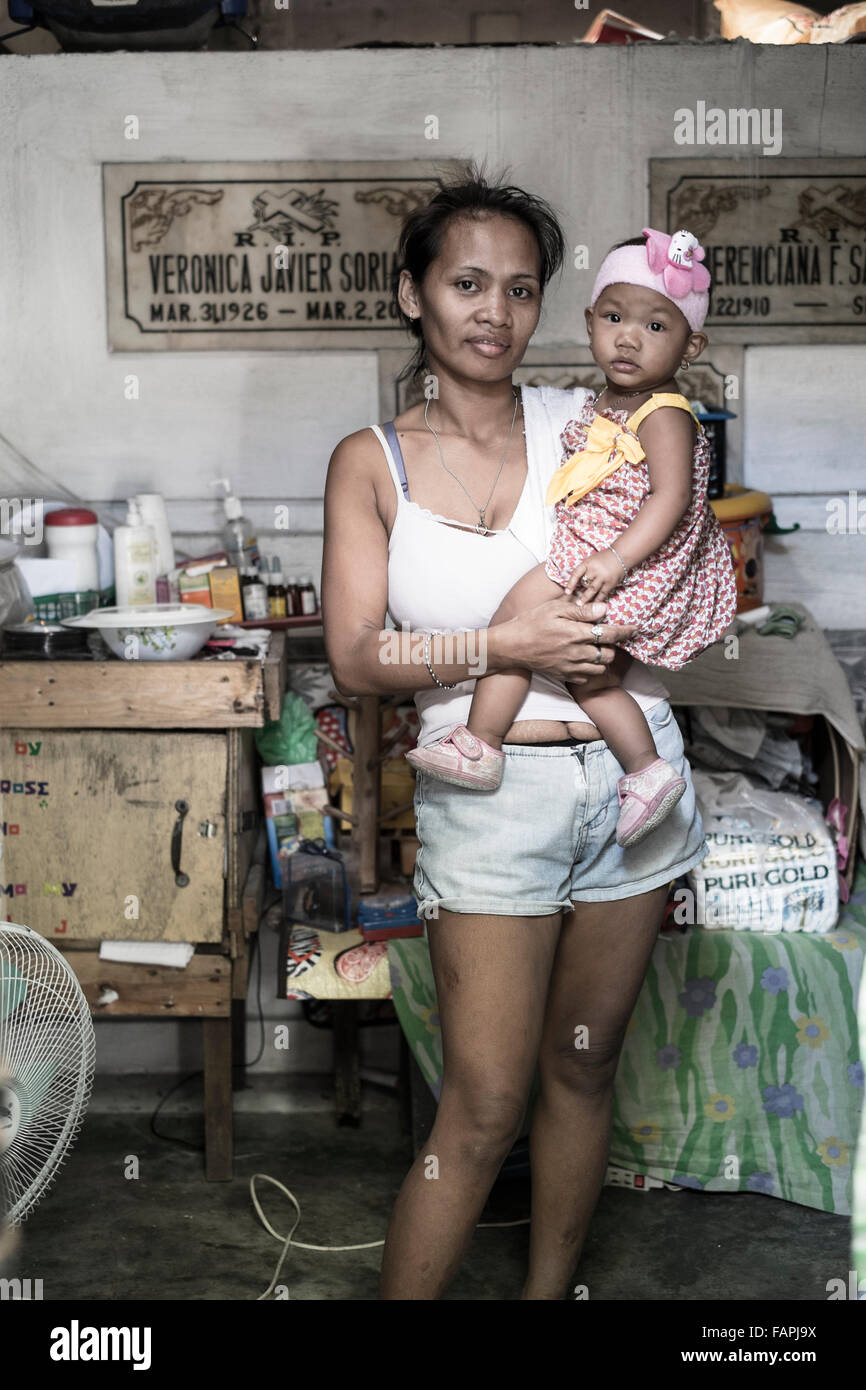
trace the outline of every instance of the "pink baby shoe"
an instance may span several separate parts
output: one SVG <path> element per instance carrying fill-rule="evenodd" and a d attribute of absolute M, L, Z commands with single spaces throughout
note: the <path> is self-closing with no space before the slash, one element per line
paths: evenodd
<path fill-rule="evenodd" d="M 685 791 L 686 782 L 666 760 L 660 758 L 639 772 L 624 776 L 617 781 L 618 800 L 621 808 L 616 829 L 616 843 L 625 848 L 642 840 L 668 815 Z"/>
<path fill-rule="evenodd" d="M 410 764 L 437 779 L 459 786 L 485 790 L 494 790 L 500 785 L 505 759 L 504 755 L 470 732 L 465 725 L 458 724 L 445 736 L 437 741 L 410 751 L 405 755 Z"/>

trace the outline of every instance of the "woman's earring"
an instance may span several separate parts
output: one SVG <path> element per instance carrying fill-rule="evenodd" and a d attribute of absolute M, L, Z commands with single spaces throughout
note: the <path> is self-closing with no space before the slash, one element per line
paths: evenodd
<path fill-rule="evenodd" d="M 684 359 L 681 363 L 681 370 L 688 370 L 690 365 L 688 360 Z"/>

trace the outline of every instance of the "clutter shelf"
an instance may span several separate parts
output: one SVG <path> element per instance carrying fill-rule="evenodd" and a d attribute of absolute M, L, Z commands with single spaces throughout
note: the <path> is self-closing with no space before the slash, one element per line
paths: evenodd
<path fill-rule="evenodd" d="M 389 731 L 383 742 L 383 712 L 392 705 L 405 703 L 409 696 L 343 696 L 331 689 L 331 700 L 345 708 L 351 754 L 320 729 L 316 732 L 321 744 L 337 756 L 330 791 L 340 795 L 340 807 L 329 810 L 336 827 L 350 831 L 352 847 L 357 852 L 360 894 L 375 894 L 380 885 L 379 840 L 383 835 L 400 839 L 402 872 L 411 871 L 416 843 L 412 806 L 413 780 L 394 775 L 404 764 L 390 756 L 404 725 Z M 286 987 L 290 998 L 307 995 L 330 1002 L 334 1025 L 335 1116 L 339 1125 L 358 1125 L 362 1117 L 360 1082 L 359 1011 L 369 1001 L 391 999 L 391 985 L 388 958 L 389 940 L 366 940 L 359 929 L 334 933 L 317 928 L 312 932 L 297 925 L 287 916 L 280 948 L 281 968 L 287 969 Z M 341 970 L 339 960 L 353 957 L 351 971 Z M 403 1042 L 401 1055 L 404 1073 L 409 1059 Z M 293 939 L 298 947 L 294 959 L 289 952 Z"/>
<path fill-rule="evenodd" d="M 318 609 L 315 613 L 276 618 L 243 620 L 236 623 L 235 626 L 246 628 L 256 628 L 267 629 L 275 631 L 308 627 L 321 627 L 323 620 L 322 612 Z"/>
<path fill-rule="evenodd" d="M 332 796 L 339 797 L 339 807 L 329 811 L 336 823 L 344 828 L 351 826 L 352 840 L 360 855 L 361 893 L 376 893 L 378 886 L 378 844 L 382 836 L 400 844 L 401 873 L 412 874 L 418 844 L 414 816 L 414 777 L 401 754 L 393 755 L 407 726 L 405 722 L 390 730 L 383 742 L 383 711 L 407 703 L 408 695 L 343 697 L 333 690 L 332 697 L 349 711 L 351 741 L 355 752 L 349 755 L 319 730 L 316 737 L 339 755 L 329 783 Z"/>
<path fill-rule="evenodd" d="M 73 729 L 87 727 L 204 729 L 261 727 L 266 720 L 278 720 L 286 677 L 286 636 L 275 630 L 265 659 L 166 661 L 124 661 L 119 659 L 33 663 L 8 659 L 0 660 L 0 727 Z"/>
<path fill-rule="evenodd" d="M 55 943 L 68 957 L 94 1016 L 133 1017 L 159 1012 L 171 1017 L 229 1017 L 231 970 L 229 961 L 222 955 L 195 954 L 183 970 L 171 967 L 104 960 L 99 957 L 98 943 L 77 940 L 66 943 Z M 103 1002 L 110 991 L 118 996 L 110 1002 Z"/>

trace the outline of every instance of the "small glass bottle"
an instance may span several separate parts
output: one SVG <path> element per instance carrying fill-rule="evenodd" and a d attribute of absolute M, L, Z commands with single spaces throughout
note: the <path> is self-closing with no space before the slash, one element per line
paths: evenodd
<path fill-rule="evenodd" d="M 244 621 L 248 618 L 247 610 L 249 586 L 250 586 L 250 572 L 248 568 L 239 566 L 238 571 L 241 596 L 241 603 Z"/>
<path fill-rule="evenodd" d="M 242 598 L 245 620 L 260 620 L 268 618 L 268 609 L 267 588 L 258 569 L 248 568 L 244 572 L 242 578 Z"/>
<path fill-rule="evenodd" d="M 300 600 L 298 588 L 298 579 L 296 575 L 287 576 L 286 587 L 287 616 L 298 616 L 300 613 Z"/>
<path fill-rule="evenodd" d="M 274 618 L 282 618 L 287 616 L 287 595 L 286 588 L 282 580 L 279 556 L 273 556 L 271 564 L 271 580 L 268 587 L 269 617 Z"/>
<path fill-rule="evenodd" d="M 311 574 L 302 574 L 299 579 L 299 586 L 300 606 L 302 614 L 307 615 L 315 614 L 318 610 L 318 601 Z"/>

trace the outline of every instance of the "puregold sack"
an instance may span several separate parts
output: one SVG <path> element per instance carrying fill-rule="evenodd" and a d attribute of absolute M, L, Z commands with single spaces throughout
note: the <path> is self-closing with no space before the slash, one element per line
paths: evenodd
<path fill-rule="evenodd" d="M 695 769 L 693 776 L 698 804 L 704 823 L 708 852 L 705 859 L 687 875 L 695 895 L 694 920 L 705 927 L 778 932 L 829 932 L 836 926 L 839 908 L 836 850 L 819 801 L 759 787 L 740 773 L 706 773 Z"/>

